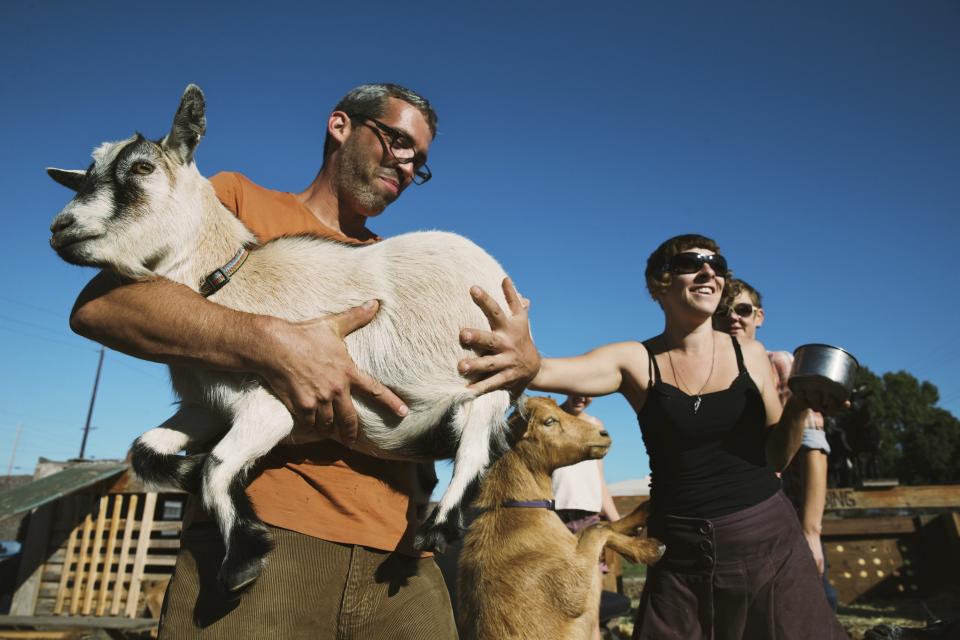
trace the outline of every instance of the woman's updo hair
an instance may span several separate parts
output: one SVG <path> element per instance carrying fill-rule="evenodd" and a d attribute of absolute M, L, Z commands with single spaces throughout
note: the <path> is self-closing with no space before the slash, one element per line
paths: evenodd
<path fill-rule="evenodd" d="M 673 275 L 666 267 L 670 260 L 678 254 L 697 248 L 708 250 L 720 254 L 720 247 L 713 239 L 697 234 L 686 234 L 673 237 L 663 242 L 648 258 L 645 273 L 646 285 L 651 296 L 655 299 L 667 290 L 671 284 Z M 730 274 L 717 274 L 726 277 Z"/>

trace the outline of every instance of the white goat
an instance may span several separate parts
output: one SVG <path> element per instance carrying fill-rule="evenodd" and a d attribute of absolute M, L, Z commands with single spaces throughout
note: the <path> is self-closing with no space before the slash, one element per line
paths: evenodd
<path fill-rule="evenodd" d="M 169 135 L 155 143 L 138 134 L 122 142 L 103 144 L 93 152 L 93 163 L 86 172 L 47 169 L 52 178 L 78 193 L 53 221 L 51 245 L 68 263 L 102 267 L 132 280 L 162 276 L 199 291 L 206 278 L 246 247 L 252 247 L 244 265 L 209 299 L 230 308 L 297 321 L 339 312 L 372 299 L 380 300 L 380 309 L 372 323 L 346 337 L 345 343 L 358 368 L 383 382 L 405 400 L 410 412 L 404 419 L 355 399 L 361 426 L 355 449 L 374 456 L 419 461 L 455 458 L 453 477 L 437 508 L 419 528 L 416 543 L 419 548 L 441 550 L 460 534 L 464 507 L 491 461 L 506 449 L 505 415 L 511 401 L 506 390 L 477 396 L 466 389 L 467 380 L 457 373 L 457 362 L 468 353 L 457 342 L 463 326 L 482 326 L 487 320 L 468 295 L 471 284 L 498 293 L 505 273 L 494 259 L 468 240 L 446 232 L 409 233 L 372 245 L 357 247 L 309 237 L 281 238 L 255 248 L 253 235 L 218 200 L 210 183 L 197 171 L 192 155 L 205 129 L 205 100 L 199 88 L 190 84 L 183 95 Z M 253 512 L 244 490 L 250 466 L 292 432 L 293 419 L 284 406 L 256 376 L 177 366 L 170 367 L 173 386 L 182 401 L 177 412 L 163 424 L 143 434 L 132 446 L 133 468 L 146 480 L 199 492 L 217 520 L 227 548 L 219 576 L 222 586 L 234 591 L 257 579 L 271 545 L 268 530 Z"/>

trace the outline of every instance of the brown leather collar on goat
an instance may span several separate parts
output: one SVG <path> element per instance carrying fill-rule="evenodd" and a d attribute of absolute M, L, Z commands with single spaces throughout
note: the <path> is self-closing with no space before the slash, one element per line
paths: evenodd
<path fill-rule="evenodd" d="M 475 504 L 481 511 L 466 534 L 458 568 L 459 625 L 462 640 L 485 639 L 590 639 L 598 620 L 600 587 L 597 561 L 603 546 L 608 546 L 634 562 L 655 563 L 664 551 L 659 540 L 636 537 L 636 530 L 646 522 L 648 501 L 616 523 L 597 523 L 575 535 L 570 533 L 555 513 L 547 509 L 504 508 L 503 502 L 552 500 L 551 472 L 556 468 L 605 455 L 611 443 L 609 436 L 596 425 L 563 412 L 552 399 L 536 397 L 526 400 L 524 416 L 514 415 L 510 422 L 515 444 L 487 473 Z"/>

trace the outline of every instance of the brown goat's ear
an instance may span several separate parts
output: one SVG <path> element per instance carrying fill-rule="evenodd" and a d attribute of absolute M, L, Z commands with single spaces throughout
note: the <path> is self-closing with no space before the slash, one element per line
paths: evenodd
<path fill-rule="evenodd" d="M 519 413 L 526 419 L 528 415 L 527 401 L 532 397 L 524 393 L 520 395 L 514 403 L 517 411 Z"/>
<path fill-rule="evenodd" d="M 85 182 L 86 172 L 81 170 L 66 170 L 55 168 L 47 168 L 46 170 L 49 176 L 58 183 L 74 191 L 79 191 Z"/>
<path fill-rule="evenodd" d="M 521 412 L 519 406 L 510 415 L 507 420 L 508 433 L 507 431 L 509 446 L 512 448 L 521 440 L 525 437 L 528 427 L 528 417 Z"/>
<path fill-rule="evenodd" d="M 190 84 L 184 92 L 172 124 L 171 130 L 161 143 L 162 147 L 168 151 L 173 158 L 183 164 L 188 164 L 192 162 L 195 149 L 205 131 L 206 126 L 205 113 L 205 99 L 202 90 L 194 84 Z"/>

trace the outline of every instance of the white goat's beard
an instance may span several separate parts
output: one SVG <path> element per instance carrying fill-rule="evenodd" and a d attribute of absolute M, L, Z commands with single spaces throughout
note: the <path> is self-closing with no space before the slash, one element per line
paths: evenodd
<path fill-rule="evenodd" d="M 345 143 L 342 149 L 336 180 L 337 192 L 349 194 L 359 208 L 368 215 L 376 215 L 385 209 L 395 198 L 377 189 L 380 164 L 368 161 L 358 143 L 352 141 L 354 137 L 350 137 Z"/>

